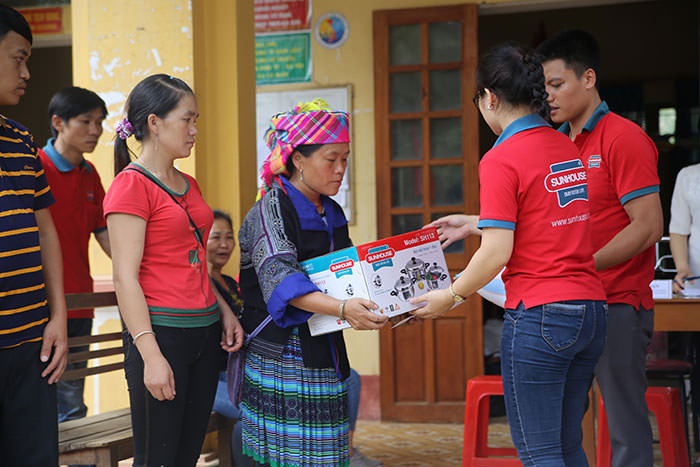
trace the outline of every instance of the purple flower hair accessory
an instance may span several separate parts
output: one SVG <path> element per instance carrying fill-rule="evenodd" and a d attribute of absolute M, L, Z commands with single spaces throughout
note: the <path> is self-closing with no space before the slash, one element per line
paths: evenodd
<path fill-rule="evenodd" d="M 115 130 L 120 139 L 125 140 L 133 134 L 133 125 L 129 122 L 127 118 L 124 118 L 118 122 L 115 128 Z"/>

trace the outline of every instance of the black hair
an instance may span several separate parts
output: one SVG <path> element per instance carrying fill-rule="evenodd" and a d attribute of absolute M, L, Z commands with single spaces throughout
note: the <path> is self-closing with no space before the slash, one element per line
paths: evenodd
<path fill-rule="evenodd" d="M 476 73 L 476 83 L 477 91 L 475 95 L 475 100 L 483 95 L 487 88 L 511 106 L 527 105 L 534 112 L 538 113 L 546 118 L 549 114 L 548 95 L 545 89 L 545 81 L 540 57 L 533 51 L 514 44 L 503 44 L 487 52 L 479 61 Z"/>
<path fill-rule="evenodd" d="M 573 70 L 578 78 L 588 69 L 592 69 L 596 73 L 596 77 L 599 78 L 601 57 L 599 46 L 595 38 L 588 32 L 581 30 L 567 30 L 559 33 L 543 42 L 537 47 L 537 51 L 543 58 L 543 62 L 553 60 L 559 59 L 563 60 L 567 67 Z M 600 80 L 596 79 L 596 88 Z"/>
<path fill-rule="evenodd" d="M 4 5 L 0 5 L 0 41 L 2 41 L 9 32 L 13 31 L 26 39 L 31 44 L 33 43 L 33 39 L 30 27 L 26 19 L 16 10 L 10 7 Z"/>
<path fill-rule="evenodd" d="M 157 74 L 149 76 L 141 81 L 133 88 L 128 97 L 125 106 L 126 118 L 133 128 L 133 135 L 137 141 L 143 142 L 149 134 L 147 117 L 152 114 L 163 118 L 174 109 L 185 95 L 194 95 L 192 89 L 181 79 L 165 74 Z M 130 163 L 130 150 L 125 140 L 116 135 L 114 150 L 114 162 L 115 176 Z"/>
<path fill-rule="evenodd" d="M 61 90 L 52 97 L 48 107 L 49 125 L 53 136 L 57 137 L 57 131 L 53 126 L 51 119 L 54 114 L 66 122 L 70 119 L 79 115 L 97 108 L 101 110 L 104 118 L 107 114 L 107 110 L 105 102 L 94 92 L 83 88 L 72 86 Z"/>
<path fill-rule="evenodd" d="M 214 220 L 221 219 L 225 220 L 229 225 L 232 231 L 233 229 L 233 224 L 230 215 L 223 211 L 214 208 L 213 212 Z"/>
<path fill-rule="evenodd" d="M 295 151 L 300 153 L 303 157 L 308 158 L 315 152 L 323 146 L 323 144 L 304 144 L 296 147 Z M 291 178 L 296 170 L 293 161 L 293 154 L 288 157 L 286 162 L 285 167 L 289 175 L 289 178 Z"/>

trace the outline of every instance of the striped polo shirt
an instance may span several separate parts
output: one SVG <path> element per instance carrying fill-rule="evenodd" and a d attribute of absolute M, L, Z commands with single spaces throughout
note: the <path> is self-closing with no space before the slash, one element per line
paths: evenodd
<path fill-rule="evenodd" d="M 32 135 L 26 128 L 11 120 L 0 116 L 0 349 L 14 347 L 29 342 L 40 341 L 49 316 L 46 290 L 43 277 L 38 228 L 34 213 L 51 205 L 54 201 L 43 170 Z"/>

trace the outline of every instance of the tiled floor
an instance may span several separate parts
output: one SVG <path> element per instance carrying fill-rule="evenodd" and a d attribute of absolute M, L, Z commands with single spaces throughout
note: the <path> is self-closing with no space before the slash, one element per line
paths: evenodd
<path fill-rule="evenodd" d="M 368 457 L 382 461 L 385 467 L 446 467 L 461 466 L 463 424 L 423 423 L 397 423 L 359 420 L 355 436 L 355 445 Z M 506 417 L 492 417 L 489 427 L 489 445 L 497 447 L 512 447 L 507 421 Z M 201 457 L 198 467 L 206 467 L 218 465 L 218 461 L 211 455 Z M 655 444 L 655 466 L 662 467 L 661 457 L 658 444 Z M 655 439 L 658 439 L 658 435 L 652 418 Z M 130 461 L 123 461 L 119 465 L 131 465 Z"/>
<path fill-rule="evenodd" d="M 384 466 L 391 467 L 448 466 L 461 466 L 461 457 L 463 430 L 463 425 L 459 424 L 401 423 L 366 421 L 359 420 L 355 434 L 355 445 L 367 456 L 383 462 Z"/>
<path fill-rule="evenodd" d="M 463 424 L 395 423 L 359 420 L 355 435 L 355 444 L 367 456 L 382 461 L 385 467 L 461 466 Z M 489 427 L 489 445 L 499 447 L 512 446 L 506 417 L 496 417 L 491 419 Z M 655 444 L 655 466 L 662 466 L 661 457 L 658 444 Z M 655 440 L 658 436 L 653 423 Z"/>

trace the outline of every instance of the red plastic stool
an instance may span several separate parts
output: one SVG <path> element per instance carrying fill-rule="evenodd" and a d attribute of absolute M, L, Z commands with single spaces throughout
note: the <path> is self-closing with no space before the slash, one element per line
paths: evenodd
<path fill-rule="evenodd" d="M 513 448 L 496 448 L 488 446 L 489 401 L 491 396 L 504 394 L 500 375 L 485 375 L 471 378 L 467 383 L 464 424 L 463 456 L 462 467 L 475 467 L 480 466 L 499 467 L 522 466 L 521 462 L 517 458 L 517 451 Z M 495 458 L 491 456 L 511 456 L 516 458 Z"/>
<path fill-rule="evenodd" d="M 655 415 L 659 434 L 663 465 L 678 467 L 689 467 L 688 451 L 682 412 L 680 394 L 678 389 L 670 387 L 649 387 L 646 392 L 645 397 L 649 410 Z M 612 453 L 611 449 L 607 418 L 602 397 L 599 401 L 598 424 L 597 456 L 596 467 L 609 467 L 611 463 Z"/>

